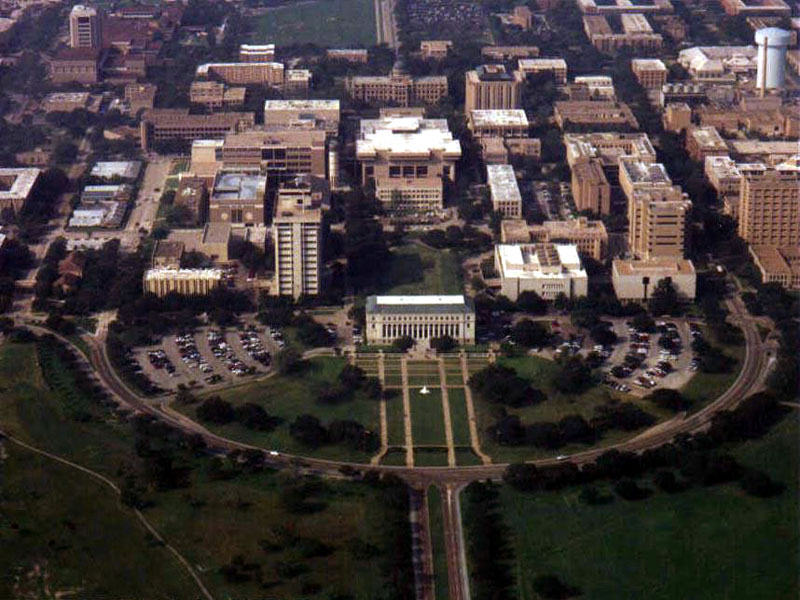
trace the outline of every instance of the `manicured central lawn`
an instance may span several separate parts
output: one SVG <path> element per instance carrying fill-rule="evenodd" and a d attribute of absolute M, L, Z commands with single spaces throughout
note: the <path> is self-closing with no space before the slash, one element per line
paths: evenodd
<path fill-rule="evenodd" d="M 440 388 L 430 389 L 430 394 L 426 395 L 419 394 L 419 388 L 410 388 L 411 398 L 412 438 L 415 446 L 424 445 L 445 445 L 444 421 Z"/>
<path fill-rule="evenodd" d="M 508 414 L 518 414 L 524 424 L 538 421 L 555 422 L 568 415 L 579 414 L 588 420 L 593 416 L 596 407 L 619 395 L 602 386 L 596 386 L 579 395 L 566 395 L 556 390 L 551 383 L 558 366 L 555 362 L 535 356 L 525 356 L 510 358 L 500 358 L 497 363 L 515 369 L 518 375 L 530 381 L 533 387 L 545 392 L 547 399 L 535 405 L 518 408 L 506 407 Z M 510 462 L 553 455 L 553 452 L 525 446 L 514 447 L 502 446 L 494 442 L 486 433 L 487 428 L 496 422 L 492 407 L 482 400 L 478 394 L 473 393 L 477 421 L 482 447 L 496 462 Z M 667 416 L 664 412 L 657 409 L 650 403 L 633 397 L 625 396 L 625 400 L 638 404 L 646 411 L 660 417 Z M 600 443 L 610 443 L 626 437 L 632 437 L 636 433 L 609 432 Z M 559 453 L 568 454 L 586 446 L 576 446 L 563 448 Z"/>
<path fill-rule="evenodd" d="M 469 425 L 465 394 L 464 390 L 460 388 L 448 388 L 448 400 L 450 411 L 454 445 L 461 446 L 471 446 L 471 439 L 469 429 Z"/>
<path fill-rule="evenodd" d="M 428 488 L 427 495 L 429 519 L 429 525 L 434 565 L 435 600 L 449 600 L 449 586 L 442 507 L 442 498 L 438 488 L 432 486 Z"/>
<path fill-rule="evenodd" d="M 405 445 L 404 411 L 402 394 L 400 390 L 394 390 L 387 402 L 388 445 Z"/>
<path fill-rule="evenodd" d="M 309 360 L 307 368 L 295 375 L 280 376 L 222 391 L 219 396 L 235 405 L 252 402 L 262 406 L 269 414 L 283 419 L 283 423 L 271 432 L 253 431 L 235 423 L 223 426 L 208 427 L 219 434 L 248 443 L 293 454 L 312 455 L 327 458 L 367 462 L 371 454 L 351 449 L 343 445 L 328 445 L 313 449 L 299 443 L 289 434 L 289 427 L 296 417 L 305 414 L 315 415 L 325 426 L 335 419 L 355 420 L 374 432 L 380 432 L 379 411 L 379 402 L 368 398 L 358 390 L 353 394 L 353 398 L 331 404 L 318 401 L 319 392 L 333 384 L 345 363 L 345 359 L 324 357 Z M 196 406 L 174 406 L 194 419 Z"/>
<path fill-rule="evenodd" d="M 258 20 L 257 33 L 253 41 L 259 43 L 274 43 L 282 46 L 295 44 L 312 43 L 320 46 L 343 47 L 372 46 L 376 40 L 376 28 L 373 0 L 319 0 L 317 1 L 303 1 L 271 8 Z"/>
<path fill-rule="evenodd" d="M 436 250 L 415 244 L 407 244 L 392 249 L 392 256 L 380 283 L 381 292 L 387 294 L 456 294 L 463 293 L 463 285 L 460 262 L 458 256 L 449 250 Z"/>
<path fill-rule="evenodd" d="M 673 495 L 657 492 L 648 499 L 629 503 L 618 498 L 608 505 L 589 506 L 578 501 L 579 489 L 560 493 L 521 493 L 504 486 L 501 496 L 505 521 L 513 535 L 516 555 L 515 575 L 520 600 L 536 600 L 531 584 L 536 575 L 553 574 L 583 591 L 582 598 L 670 600 L 689 597 L 700 600 L 734 599 L 738 600 L 795 599 L 800 591 L 800 520 L 797 498 L 800 445 L 800 429 L 795 411 L 762 440 L 750 441 L 733 452 L 744 465 L 762 469 L 787 486 L 780 496 L 765 500 L 747 496 L 735 484 L 693 489 Z"/>

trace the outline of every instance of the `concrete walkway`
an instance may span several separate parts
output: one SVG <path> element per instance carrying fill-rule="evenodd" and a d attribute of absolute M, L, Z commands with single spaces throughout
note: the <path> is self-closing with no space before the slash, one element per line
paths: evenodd
<path fill-rule="evenodd" d="M 414 458 L 412 432 L 411 409 L 407 364 L 407 359 L 403 356 L 400 361 L 401 371 L 403 404 L 404 420 L 404 432 L 406 451 L 406 467 L 414 467 Z"/>
<path fill-rule="evenodd" d="M 445 436 L 447 447 L 448 466 L 452 467 L 456 466 L 455 448 L 453 438 L 453 432 L 450 409 L 449 405 L 448 390 L 446 383 L 446 374 L 444 366 L 444 360 L 441 358 L 437 359 L 439 373 L 445 431 Z"/>
<path fill-rule="evenodd" d="M 378 356 L 378 376 L 381 386 L 384 391 L 381 395 L 379 408 L 380 418 L 380 433 L 381 445 L 379 451 L 371 460 L 371 465 L 378 465 L 388 451 L 388 434 L 387 407 L 385 395 L 385 366 L 384 353 L 381 351 Z"/>
<path fill-rule="evenodd" d="M 469 377 L 469 372 L 466 352 L 461 352 L 460 357 L 462 372 L 462 378 L 464 385 L 464 389 L 472 450 L 480 459 L 484 465 L 491 464 L 491 458 L 481 450 L 480 445 L 477 423 L 472 395 L 470 387 L 468 383 Z"/>

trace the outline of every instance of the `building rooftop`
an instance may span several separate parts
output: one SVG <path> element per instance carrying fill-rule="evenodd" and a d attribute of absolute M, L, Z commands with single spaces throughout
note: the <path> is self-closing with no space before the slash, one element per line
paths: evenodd
<path fill-rule="evenodd" d="M 425 295 L 399 296 L 369 296 L 366 301 L 366 309 L 368 313 L 398 314 L 409 313 L 473 313 L 474 309 L 471 299 L 462 295 Z"/>
<path fill-rule="evenodd" d="M 635 70 L 639 69 L 646 70 L 653 70 L 666 71 L 667 69 L 664 63 L 659 59 L 648 58 L 644 59 L 638 58 L 636 59 L 632 59 L 632 66 Z"/>
<path fill-rule="evenodd" d="M 483 65 L 476 67 L 475 72 L 479 80 L 484 81 L 510 81 L 514 79 L 513 75 L 509 73 L 504 65 L 492 64 L 494 65 Z"/>
<path fill-rule="evenodd" d="M 454 138 L 445 119 L 424 119 L 417 117 L 385 117 L 377 120 L 361 120 L 360 138 L 356 143 L 357 156 L 362 157 L 383 153 L 427 156 L 434 152 L 441 152 L 456 158 L 461 155 L 460 142 Z"/>
<path fill-rule="evenodd" d="M 229 63 L 207 63 L 199 65 L 196 70 L 196 76 L 201 77 L 207 77 L 210 71 L 219 68 L 230 68 L 239 67 L 244 69 L 251 68 L 266 68 L 268 67 L 282 70 L 284 67 L 283 63 L 275 62 L 231 62 Z"/>
<path fill-rule="evenodd" d="M 500 244 L 496 246 L 496 252 L 500 263 L 502 276 L 506 278 L 546 278 L 561 279 L 567 277 L 586 277 L 586 273 L 582 266 L 576 245 L 567 244 L 535 243 L 533 244 Z"/>
<path fill-rule="evenodd" d="M 299 110 L 303 111 L 326 110 L 340 110 L 340 100 L 336 99 L 282 99 L 280 100 L 265 100 L 264 105 L 264 111 L 277 110 Z"/>
<path fill-rule="evenodd" d="M 487 181 L 490 189 L 493 202 L 512 202 L 521 203 L 522 201 L 514 170 L 512 166 L 505 164 L 486 165 L 487 173 Z"/>
<path fill-rule="evenodd" d="M 218 222 L 205 224 L 202 235 L 202 244 L 211 244 L 230 243 L 232 228 L 230 223 Z"/>
<path fill-rule="evenodd" d="M 700 127 L 689 127 L 689 136 L 690 134 L 701 149 L 710 149 L 727 150 L 727 145 L 725 141 L 720 135 L 716 128 L 712 126 L 704 126 Z"/>
<path fill-rule="evenodd" d="M 620 161 L 620 169 L 624 171 L 631 182 L 635 185 L 671 186 L 672 182 L 663 164 L 657 163 L 644 162 L 639 160 L 623 157 Z"/>
<path fill-rule="evenodd" d="M 153 259 L 167 259 L 179 262 L 184 252 L 184 246 L 183 242 L 177 241 L 158 240 L 154 248 L 153 255 Z"/>
<path fill-rule="evenodd" d="M 618 164 L 619 158 L 623 156 L 635 157 L 648 162 L 654 161 L 656 157 L 656 151 L 646 133 L 627 133 L 599 132 L 582 134 L 568 133 L 564 135 L 564 143 L 567 149 L 568 162 L 573 162 L 579 159 L 598 159 L 604 164 L 610 166 Z"/>
<path fill-rule="evenodd" d="M 687 259 L 665 258 L 656 258 L 648 260 L 613 260 L 613 269 L 619 276 L 649 276 L 655 279 L 661 278 L 670 274 L 680 275 L 681 274 L 694 274 L 695 270 L 692 261 Z"/>
<path fill-rule="evenodd" d="M 790 277 L 800 275 L 800 246 L 790 246 L 780 247 L 772 245 L 750 245 L 750 252 L 767 273 L 780 273 Z"/>
<path fill-rule="evenodd" d="M 4 200 L 27 199 L 33 188 L 41 172 L 41 169 L 31 168 L 0 168 L 0 200 Z"/>
<path fill-rule="evenodd" d="M 91 171 L 91 176 L 107 179 L 118 177 L 126 179 L 136 179 L 140 172 L 142 164 L 140 161 L 102 161 L 95 164 Z"/>
<path fill-rule="evenodd" d="M 43 101 L 49 103 L 68 102 L 75 103 L 84 103 L 88 102 L 90 96 L 88 92 L 57 92 L 48 94 Z"/>
<path fill-rule="evenodd" d="M 219 269 L 179 269 L 166 267 L 164 268 L 156 268 L 148 269 L 145 273 L 145 280 L 155 279 L 165 277 L 169 277 L 173 279 L 222 279 L 222 271 Z"/>
<path fill-rule="evenodd" d="M 486 109 L 470 111 L 470 118 L 474 126 L 479 127 L 504 126 L 513 126 L 528 127 L 529 123 L 525 111 L 521 109 L 496 109 L 492 110 Z"/>
<path fill-rule="evenodd" d="M 522 70 L 557 69 L 567 69 L 567 62 L 562 58 L 522 58 L 518 60 L 518 67 Z"/>
<path fill-rule="evenodd" d="M 223 173 L 218 176 L 214 186 L 212 198 L 216 201 L 256 201 L 264 197 L 267 180 L 265 176 L 235 173 Z"/>

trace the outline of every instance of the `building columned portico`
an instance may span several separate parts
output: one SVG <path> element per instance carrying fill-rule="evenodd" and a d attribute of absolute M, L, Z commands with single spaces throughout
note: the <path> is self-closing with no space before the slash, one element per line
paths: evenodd
<path fill-rule="evenodd" d="M 437 337 L 450 336 L 460 343 L 473 344 L 475 340 L 475 319 L 474 308 L 470 300 L 462 295 L 432 296 L 371 296 L 367 298 L 366 309 L 366 337 L 371 344 L 388 344 L 399 338 L 408 336 L 417 341 L 427 341 Z"/>

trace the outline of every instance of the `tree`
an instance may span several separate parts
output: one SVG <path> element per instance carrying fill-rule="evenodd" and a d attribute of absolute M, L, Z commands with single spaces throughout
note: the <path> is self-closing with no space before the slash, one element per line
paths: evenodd
<path fill-rule="evenodd" d="M 297 417 L 291 424 L 289 429 L 291 436 L 303 444 L 312 448 L 318 447 L 324 444 L 328 441 L 327 432 L 318 419 L 311 415 L 305 414 Z"/>
<path fill-rule="evenodd" d="M 646 313 L 642 312 L 634 316 L 631 323 L 633 328 L 640 332 L 651 332 L 655 330 L 655 321 Z"/>
<path fill-rule="evenodd" d="M 653 493 L 649 489 L 640 487 L 636 481 L 629 479 L 623 479 L 615 484 L 614 489 L 618 496 L 626 500 L 633 501 L 641 500 L 646 498 Z"/>
<path fill-rule="evenodd" d="M 262 406 L 249 402 L 235 408 L 235 418 L 238 423 L 247 428 L 259 431 L 271 431 L 276 427 L 280 419 L 270 416 Z"/>
<path fill-rule="evenodd" d="M 413 338 L 409 336 L 403 336 L 394 340 L 393 345 L 401 351 L 404 352 L 408 350 L 413 347 L 415 343 Z"/>
<path fill-rule="evenodd" d="M 591 330 L 590 333 L 591 338 L 598 344 L 605 346 L 609 346 L 614 344 L 617 342 L 618 338 L 616 334 L 611 327 L 610 323 L 603 321 L 594 326 Z"/>
<path fill-rule="evenodd" d="M 535 322 L 529 319 L 522 319 L 514 325 L 511 331 L 511 339 L 516 343 L 528 348 L 545 346 L 549 341 L 550 335 L 545 326 L 538 322 Z"/>
<path fill-rule="evenodd" d="M 353 390 L 362 387 L 367 378 L 363 369 L 355 365 L 347 364 L 342 369 L 338 376 L 338 380 L 345 388 Z"/>
<path fill-rule="evenodd" d="M 561 581 L 556 575 L 547 574 L 535 577 L 533 581 L 533 587 L 537 594 L 541 597 L 548 600 L 565 600 L 580 595 L 581 591 L 577 588 L 568 585 Z"/>
<path fill-rule="evenodd" d="M 575 355 L 562 360 L 558 369 L 554 375 L 552 383 L 556 389 L 566 394 L 579 394 L 589 388 L 592 384 L 591 370 L 579 355 Z"/>
<path fill-rule="evenodd" d="M 518 376 L 514 369 L 496 364 L 492 364 L 472 375 L 469 380 L 469 386 L 487 402 L 498 404 L 504 404 L 515 407 L 529 405 L 542 401 L 546 396 L 540 391 L 531 387 L 528 381 Z"/>
<path fill-rule="evenodd" d="M 678 391 L 673 389 L 663 388 L 650 393 L 645 399 L 662 408 L 676 412 L 687 410 L 692 403 Z"/>
<path fill-rule="evenodd" d="M 648 305 L 651 314 L 657 316 L 667 314 L 674 316 L 680 315 L 682 311 L 675 287 L 672 283 L 671 278 L 666 277 L 658 281 L 658 282 L 649 300 Z"/>
<path fill-rule="evenodd" d="M 760 471 L 748 469 L 740 481 L 740 485 L 743 491 L 752 496 L 763 498 L 773 497 L 783 492 L 785 487 L 782 483 L 773 481 L 768 475 Z"/>
<path fill-rule="evenodd" d="M 233 406 L 228 402 L 223 400 L 218 396 L 214 396 L 205 400 L 196 410 L 198 418 L 204 421 L 220 425 L 224 425 L 232 422 L 235 418 L 235 412 Z"/>
<path fill-rule="evenodd" d="M 289 347 L 282 350 L 277 354 L 275 362 L 278 372 L 282 374 L 291 374 L 299 371 L 302 363 L 302 357 L 298 351 L 293 348 Z"/>
<path fill-rule="evenodd" d="M 543 299 L 534 291 L 523 291 L 518 296 L 516 304 L 517 307 L 520 311 L 532 314 L 546 314 L 547 310 L 547 302 Z"/>
<path fill-rule="evenodd" d="M 451 351 L 458 345 L 455 339 L 449 335 L 445 335 L 440 337 L 435 337 L 430 339 L 430 347 L 438 353 L 442 353 Z"/>

